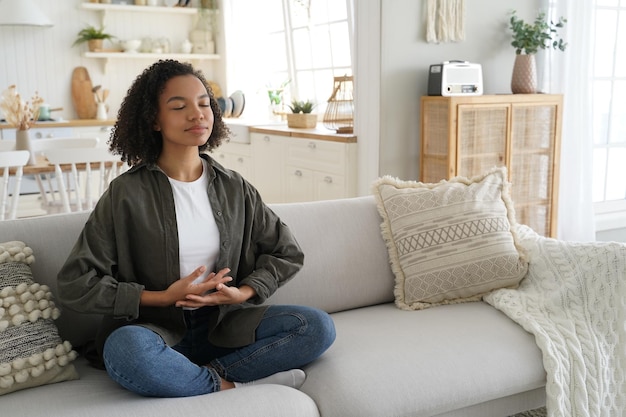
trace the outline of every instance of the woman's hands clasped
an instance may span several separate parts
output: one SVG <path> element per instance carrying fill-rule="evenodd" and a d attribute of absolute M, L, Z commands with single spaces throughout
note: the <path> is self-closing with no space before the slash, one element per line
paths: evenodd
<path fill-rule="evenodd" d="M 152 291 L 144 290 L 141 295 L 140 304 L 144 306 L 158 306 L 162 307 L 174 305 L 178 307 L 188 307 L 195 308 L 199 307 L 243 303 L 257 294 L 252 287 L 245 285 L 238 287 L 231 287 L 225 284 L 233 280 L 229 275 L 230 268 L 224 268 L 216 273 L 212 272 L 208 274 L 206 278 L 199 282 L 195 281 L 206 272 L 206 267 L 202 266 L 194 270 L 191 274 L 172 283 L 165 291 Z"/>
<path fill-rule="evenodd" d="M 239 304 L 245 302 L 255 294 L 254 290 L 250 287 L 245 285 L 240 288 L 226 285 L 226 283 L 232 281 L 232 277 L 226 275 L 230 272 L 230 268 L 224 268 L 216 273 L 212 272 L 201 282 L 193 282 L 207 270 L 203 266 L 198 268 L 188 276 L 179 280 L 171 285 L 167 291 L 172 291 L 176 296 L 175 306 L 180 307 L 187 307 L 196 308 L 206 306 L 210 306 L 230 304 Z"/>

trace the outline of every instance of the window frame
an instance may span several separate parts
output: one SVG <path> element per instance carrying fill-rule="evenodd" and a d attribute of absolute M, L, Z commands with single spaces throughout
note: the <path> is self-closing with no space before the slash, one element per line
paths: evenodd
<path fill-rule="evenodd" d="M 620 29 L 620 24 L 626 26 L 626 19 L 623 16 L 620 23 L 620 14 L 626 17 L 626 1 L 622 0 L 617 0 L 614 5 L 602 4 L 594 3 L 594 27 L 597 23 L 596 11 L 601 10 L 614 10 L 617 14 L 616 18 L 615 37 L 611 72 L 610 76 L 596 74 L 595 67 L 592 74 L 591 85 L 591 90 L 593 95 L 595 83 L 599 81 L 610 82 L 611 86 L 611 99 L 608 105 L 608 116 L 605 127 L 606 133 L 606 137 L 600 142 L 594 139 L 593 146 L 594 155 L 598 149 L 606 149 L 606 154 L 603 174 L 604 178 L 601 182 L 603 186 L 602 194 L 606 199 L 606 190 L 608 171 L 608 156 L 613 148 L 621 148 L 626 146 L 626 140 L 616 143 L 610 141 L 611 127 L 611 119 L 614 114 L 613 107 L 615 104 L 612 99 L 615 93 L 615 81 L 626 81 L 626 76 L 616 76 L 615 72 L 616 62 L 616 54 L 619 48 L 619 41 L 618 32 Z M 594 210 L 596 214 L 596 230 L 600 231 L 626 227 L 626 194 L 623 199 L 595 201 L 593 203 Z M 596 45 L 598 41 L 595 37 L 598 33 L 594 33 L 593 49 L 594 63 L 598 52 Z M 593 133 L 598 131 L 594 117 L 592 121 L 594 125 Z M 597 178 L 593 179 L 594 187 L 596 186 Z M 592 173 L 596 174 L 595 168 Z M 626 27 L 622 28 L 626 31 Z"/>

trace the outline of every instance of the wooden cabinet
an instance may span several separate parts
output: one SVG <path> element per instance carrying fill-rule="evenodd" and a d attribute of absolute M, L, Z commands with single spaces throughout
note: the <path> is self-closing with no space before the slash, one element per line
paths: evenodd
<path fill-rule="evenodd" d="M 267 202 L 275 203 L 335 199 L 356 196 L 356 138 L 332 135 L 332 138 L 316 135 L 315 133 L 285 129 L 276 130 L 256 128 L 251 128 L 251 144 L 254 171 L 252 182 Z"/>
<path fill-rule="evenodd" d="M 421 98 L 421 131 L 420 180 L 424 182 L 436 182 L 456 176 L 472 177 L 483 173 L 496 166 L 506 166 L 512 186 L 512 194 L 518 222 L 529 226 L 539 233 L 551 237 L 556 237 L 561 123 L 562 119 L 562 96 L 543 94 L 491 95 L 465 97 L 450 97 L 426 96 Z"/>

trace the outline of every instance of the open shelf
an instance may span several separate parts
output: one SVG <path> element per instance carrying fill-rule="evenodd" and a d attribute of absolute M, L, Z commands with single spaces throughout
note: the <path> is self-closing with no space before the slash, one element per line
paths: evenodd
<path fill-rule="evenodd" d="M 134 53 L 116 52 L 84 52 L 84 58 L 120 59 L 167 59 L 190 60 L 216 60 L 220 58 L 220 56 L 215 54 L 194 54 L 172 53 L 150 53 L 138 52 Z"/>
<path fill-rule="evenodd" d="M 131 5 L 111 4 L 89 3 L 81 3 L 81 8 L 87 10 L 107 12 L 109 11 L 124 12 L 156 13 L 165 13 L 188 14 L 192 15 L 197 13 L 197 9 L 190 7 L 178 7 L 156 6 L 143 6 Z"/>
<path fill-rule="evenodd" d="M 86 52 L 82 55 L 86 58 L 104 59 L 104 72 L 106 73 L 108 70 L 109 61 L 112 59 L 146 59 L 151 60 L 168 59 L 172 59 L 184 61 L 205 60 L 216 60 L 220 59 L 220 56 L 215 54 L 194 54 L 172 53 L 150 53 L 138 52 L 134 53 L 114 52 Z"/>

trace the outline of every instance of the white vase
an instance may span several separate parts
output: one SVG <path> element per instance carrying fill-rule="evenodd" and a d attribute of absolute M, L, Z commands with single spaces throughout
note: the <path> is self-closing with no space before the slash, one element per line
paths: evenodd
<path fill-rule="evenodd" d="M 102 102 L 98 102 L 100 103 L 97 103 L 97 108 L 96 119 L 99 120 L 106 120 L 107 118 L 107 111 L 106 104 Z"/>
<path fill-rule="evenodd" d="M 26 150 L 30 152 L 30 157 L 27 165 L 36 165 L 36 157 L 34 153 L 31 145 L 30 130 L 28 129 L 23 130 L 19 129 L 16 132 L 16 150 Z"/>

